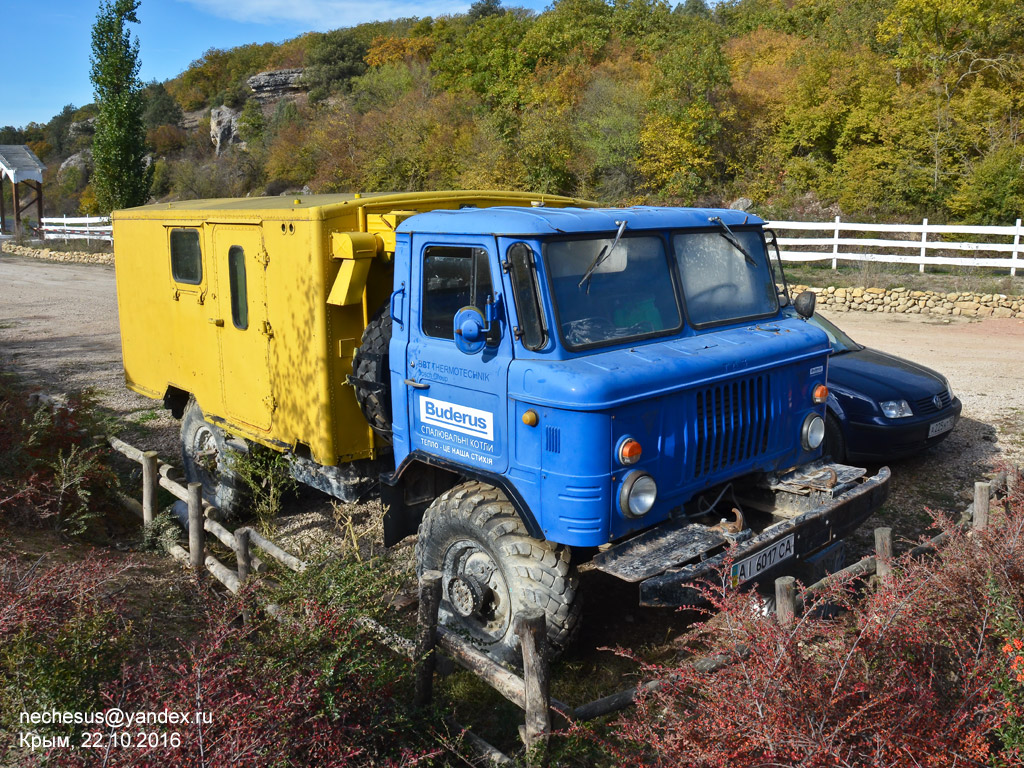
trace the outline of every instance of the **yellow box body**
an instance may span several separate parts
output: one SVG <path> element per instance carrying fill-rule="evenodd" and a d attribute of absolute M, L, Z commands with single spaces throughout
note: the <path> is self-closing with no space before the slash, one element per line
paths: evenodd
<path fill-rule="evenodd" d="M 161 400 L 170 387 L 193 394 L 206 416 L 233 433 L 284 451 L 307 447 L 315 461 L 326 466 L 376 456 L 380 445 L 362 415 L 346 377 L 352 372 L 352 359 L 368 320 L 392 293 L 395 227 L 411 215 L 431 210 L 502 205 L 593 206 L 588 202 L 555 196 L 497 191 L 467 191 L 363 195 L 326 195 L 186 201 L 115 211 L 113 218 L 118 303 L 126 384 L 133 391 Z M 175 278 L 171 268 L 171 237 L 194 239 L 196 235 L 179 230 L 196 230 L 201 254 L 201 277 L 186 283 Z M 247 323 L 241 328 L 232 298 L 244 278 Z"/>

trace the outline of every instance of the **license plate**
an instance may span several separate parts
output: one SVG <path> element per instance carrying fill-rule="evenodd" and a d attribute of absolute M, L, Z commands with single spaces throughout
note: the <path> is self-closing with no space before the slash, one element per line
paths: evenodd
<path fill-rule="evenodd" d="M 730 573 L 732 585 L 737 586 L 754 578 L 776 565 L 792 557 L 794 553 L 794 535 L 791 534 L 759 552 L 733 564 Z"/>
<path fill-rule="evenodd" d="M 929 428 L 928 437 L 930 438 L 944 433 L 952 429 L 954 425 L 954 417 L 951 416 L 931 424 Z"/>

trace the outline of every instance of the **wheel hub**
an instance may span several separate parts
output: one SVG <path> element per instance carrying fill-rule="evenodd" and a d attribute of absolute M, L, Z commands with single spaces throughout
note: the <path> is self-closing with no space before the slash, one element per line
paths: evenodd
<path fill-rule="evenodd" d="M 465 574 L 452 580 L 449 585 L 449 596 L 453 608 L 462 618 L 467 618 L 481 611 L 490 591 L 489 587 L 480 583 L 477 579 L 470 575 Z"/>

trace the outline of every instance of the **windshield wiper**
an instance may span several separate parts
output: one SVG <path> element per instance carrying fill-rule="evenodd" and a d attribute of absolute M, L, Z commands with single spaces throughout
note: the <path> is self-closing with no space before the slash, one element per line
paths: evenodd
<path fill-rule="evenodd" d="M 757 266 L 757 262 L 750 253 L 741 243 L 726 223 L 719 216 L 709 217 L 709 221 L 716 223 L 722 228 L 719 234 L 724 238 L 745 257 L 745 259 L 751 266 Z"/>
<path fill-rule="evenodd" d="M 589 295 L 590 279 L 595 271 L 614 250 L 618 244 L 623 234 L 627 222 L 624 220 L 619 222 L 615 222 L 618 226 L 618 231 L 610 248 L 607 246 L 603 247 L 591 263 L 578 284 L 578 288 L 582 288 L 585 282 L 587 285 L 587 292 Z"/>

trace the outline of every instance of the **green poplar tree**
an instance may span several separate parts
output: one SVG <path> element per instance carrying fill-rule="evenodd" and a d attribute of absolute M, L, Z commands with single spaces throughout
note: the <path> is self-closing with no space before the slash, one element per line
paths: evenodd
<path fill-rule="evenodd" d="M 106 213 L 114 209 L 136 206 L 148 202 L 153 169 L 145 164 L 146 147 L 143 114 L 145 103 L 139 78 L 139 43 L 127 28 L 127 23 L 139 23 L 136 13 L 141 0 L 102 0 L 92 32 L 91 77 L 99 109 L 93 143 L 94 176 L 93 187 L 99 208 Z"/>

